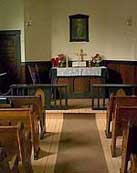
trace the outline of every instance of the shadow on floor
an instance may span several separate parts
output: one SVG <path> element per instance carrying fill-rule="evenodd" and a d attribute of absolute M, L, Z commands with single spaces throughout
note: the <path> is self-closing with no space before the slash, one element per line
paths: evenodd
<path fill-rule="evenodd" d="M 39 159 L 40 159 L 44 157 L 46 157 L 50 155 L 55 154 L 53 153 L 47 152 L 43 150 L 40 149 L 39 154 Z"/>

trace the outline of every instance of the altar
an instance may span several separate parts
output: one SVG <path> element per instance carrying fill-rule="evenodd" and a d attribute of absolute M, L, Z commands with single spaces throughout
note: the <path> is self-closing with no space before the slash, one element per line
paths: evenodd
<path fill-rule="evenodd" d="M 67 84 L 68 86 L 68 96 L 71 98 L 79 98 L 83 97 L 88 98 L 91 96 L 90 90 L 91 92 L 91 84 L 95 83 L 96 84 L 105 83 L 108 77 L 108 71 L 107 67 L 103 66 L 99 66 L 101 67 L 67 67 L 63 68 L 59 67 L 55 67 L 51 68 L 51 73 L 50 71 L 51 77 L 51 83 L 54 84 Z"/>

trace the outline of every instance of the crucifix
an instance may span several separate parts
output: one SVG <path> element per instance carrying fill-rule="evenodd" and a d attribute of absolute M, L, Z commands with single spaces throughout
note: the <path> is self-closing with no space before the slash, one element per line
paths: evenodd
<path fill-rule="evenodd" d="M 80 49 L 80 54 L 78 53 L 75 55 L 80 56 L 80 61 L 83 61 L 84 60 L 84 56 L 87 56 L 87 54 L 83 52 L 83 49 Z"/>

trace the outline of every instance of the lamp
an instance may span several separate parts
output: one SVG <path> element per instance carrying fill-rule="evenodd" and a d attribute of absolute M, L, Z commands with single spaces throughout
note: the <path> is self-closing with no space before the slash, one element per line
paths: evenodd
<path fill-rule="evenodd" d="M 132 16 L 131 16 L 127 18 L 126 23 L 128 26 L 132 26 L 133 25 L 133 21 Z"/>
<path fill-rule="evenodd" d="M 28 26 L 26 27 L 32 26 L 32 20 L 30 20 L 32 19 L 28 20 L 25 22 L 25 26 Z"/>

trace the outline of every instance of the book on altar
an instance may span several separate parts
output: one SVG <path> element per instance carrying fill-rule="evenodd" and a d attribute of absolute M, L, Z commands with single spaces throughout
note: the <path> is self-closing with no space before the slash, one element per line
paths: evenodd
<path fill-rule="evenodd" d="M 72 63 L 72 67 L 86 67 L 86 61 L 73 61 Z"/>

